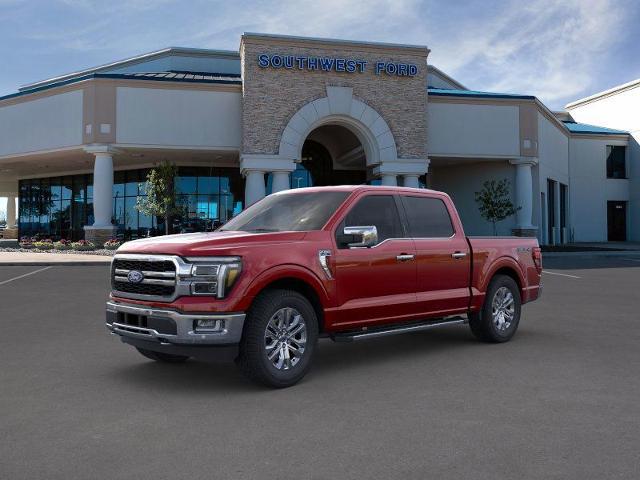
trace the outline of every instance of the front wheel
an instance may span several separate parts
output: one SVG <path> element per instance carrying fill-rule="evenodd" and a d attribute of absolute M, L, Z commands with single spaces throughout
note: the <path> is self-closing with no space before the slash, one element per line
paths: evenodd
<path fill-rule="evenodd" d="M 480 312 L 469 315 L 469 324 L 474 335 L 480 340 L 487 342 L 498 343 L 505 342 L 511 339 L 517 330 L 521 313 L 521 298 L 518 286 L 511 277 L 504 275 L 497 275 L 491 281 L 488 287 L 484 303 Z"/>
<path fill-rule="evenodd" d="M 249 312 L 246 319 L 237 362 L 243 372 L 251 379 L 268 386 L 276 388 L 289 387 L 301 380 L 310 367 L 318 336 L 318 324 L 315 312 L 309 301 L 302 295 L 297 292 L 288 290 L 269 290 L 258 297 Z"/>

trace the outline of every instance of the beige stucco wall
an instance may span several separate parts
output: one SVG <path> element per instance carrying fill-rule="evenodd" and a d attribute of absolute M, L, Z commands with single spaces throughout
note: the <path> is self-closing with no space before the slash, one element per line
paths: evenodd
<path fill-rule="evenodd" d="M 520 156 L 519 105 L 498 105 L 471 103 L 445 102 L 441 100 L 430 100 L 429 109 L 427 116 L 429 124 L 428 138 L 429 152 L 430 156 L 469 156 L 480 155 L 490 157 L 508 157 L 515 158 Z"/>
<path fill-rule="evenodd" d="M 394 47 L 376 48 L 365 44 L 313 42 L 289 38 L 278 41 L 268 38 L 245 36 L 240 47 L 243 75 L 242 150 L 246 154 L 277 154 L 283 130 L 292 116 L 307 103 L 327 96 L 327 86 L 353 87 L 353 97 L 364 102 L 379 113 L 388 124 L 396 142 L 398 157 L 422 159 L 426 158 L 427 62 L 428 49 Z M 288 69 L 261 68 L 258 64 L 258 55 L 262 53 L 303 56 L 320 56 L 364 60 L 368 62 L 366 71 L 362 73 L 349 73 Z M 413 77 L 389 76 L 383 73 L 377 76 L 373 71 L 376 61 L 381 61 L 416 64 L 419 72 Z"/>
<path fill-rule="evenodd" d="M 0 156 L 32 152 L 43 150 L 62 148 L 82 144 L 83 98 L 82 90 L 76 90 L 12 104 L 0 106 Z"/>
<path fill-rule="evenodd" d="M 117 144 L 153 145 L 158 146 L 176 146 L 238 150 L 240 146 L 241 116 L 241 96 L 239 91 L 219 91 L 188 89 L 175 89 L 118 87 L 116 100 L 117 110 Z"/>

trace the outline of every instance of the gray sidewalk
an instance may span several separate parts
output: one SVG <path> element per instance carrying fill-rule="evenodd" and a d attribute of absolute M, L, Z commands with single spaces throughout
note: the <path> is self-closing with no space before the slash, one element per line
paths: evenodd
<path fill-rule="evenodd" d="M 19 266 L 74 265 L 78 266 L 83 265 L 109 265 L 111 261 L 112 257 L 108 256 L 87 254 L 69 254 L 51 253 L 19 252 L 0 252 L 0 266 Z"/>

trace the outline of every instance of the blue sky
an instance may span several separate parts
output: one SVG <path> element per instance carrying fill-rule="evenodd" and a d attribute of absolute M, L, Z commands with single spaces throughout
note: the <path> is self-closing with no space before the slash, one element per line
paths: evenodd
<path fill-rule="evenodd" d="M 181 46 L 237 50 L 241 33 L 247 31 L 330 37 L 427 45 L 432 51 L 429 61 L 472 89 L 535 94 L 551 109 L 561 108 L 567 102 L 640 77 L 637 47 L 640 42 L 640 2 L 629 0 L 562 0 L 497 1 L 333 0 L 263 0 L 257 1 L 175 0 L 0 0 L 0 94 L 12 93 L 19 85 L 169 46 Z"/>
<path fill-rule="evenodd" d="M 471 89 L 534 94 L 552 109 L 558 109 L 568 102 L 640 77 L 638 46 L 640 42 L 640 2 L 632 0 L 512 0 L 492 1 L 344 0 L 263 0 L 253 1 L 177 0 L 0 0 L 0 95 L 14 92 L 20 85 L 170 46 L 180 46 L 237 50 L 241 33 L 247 31 L 428 45 L 431 50 L 429 61 Z"/>

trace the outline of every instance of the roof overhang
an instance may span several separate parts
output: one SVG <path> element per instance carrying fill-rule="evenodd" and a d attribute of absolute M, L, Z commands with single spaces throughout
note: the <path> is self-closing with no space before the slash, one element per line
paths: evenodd
<path fill-rule="evenodd" d="M 139 64 L 151 60 L 165 57 L 173 55 L 194 56 L 202 56 L 220 58 L 228 58 L 239 59 L 239 53 L 234 51 L 202 49 L 179 47 L 170 47 L 139 55 L 125 59 L 82 70 L 36 82 L 21 86 L 18 90 L 20 92 L 37 88 L 53 83 L 57 83 L 71 79 L 118 68 Z"/>

